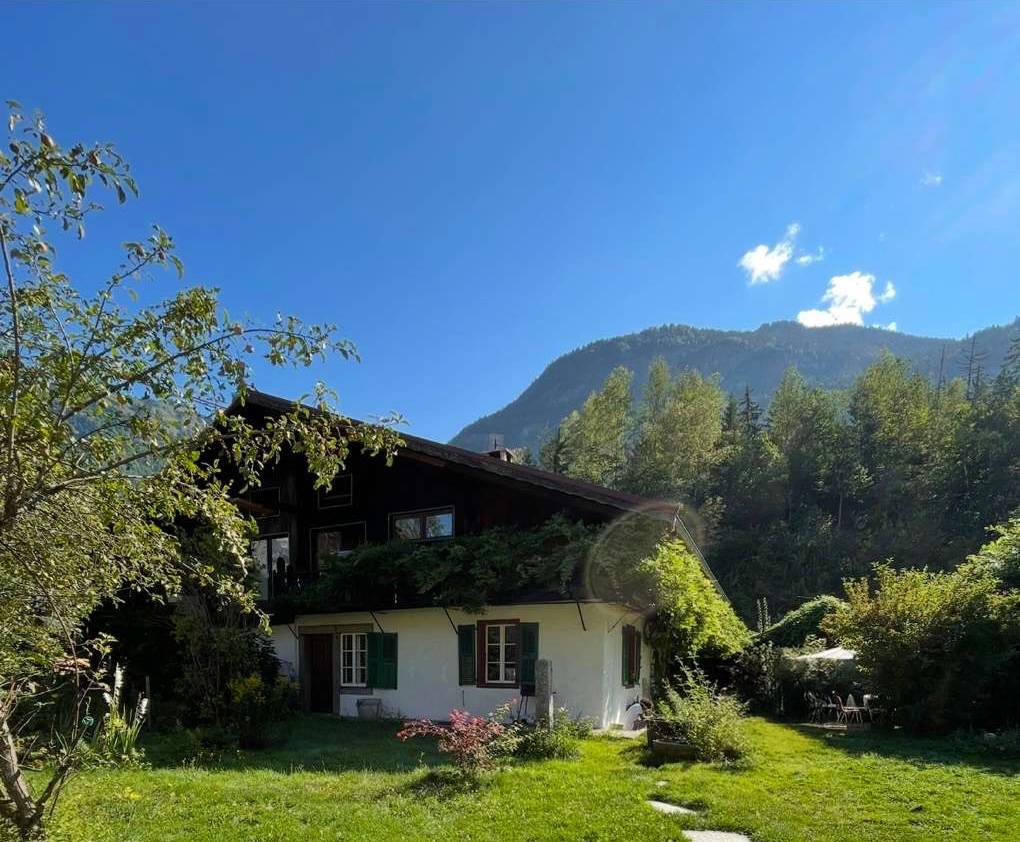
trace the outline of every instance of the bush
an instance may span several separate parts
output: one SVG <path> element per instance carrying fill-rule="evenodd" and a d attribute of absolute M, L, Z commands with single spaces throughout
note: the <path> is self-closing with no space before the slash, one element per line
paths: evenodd
<path fill-rule="evenodd" d="M 589 720 L 581 718 L 573 719 L 565 708 L 557 709 L 553 720 L 554 726 L 550 729 L 541 724 L 520 732 L 514 755 L 519 758 L 532 760 L 549 759 L 570 759 L 580 756 L 579 742 L 591 735 L 592 725 Z"/>
<path fill-rule="evenodd" d="M 510 754 L 516 749 L 518 726 L 514 724 L 506 725 L 499 721 L 506 713 L 504 707 L 489 717 L 479 717 L 458 709 L 451 710 L 449 724 L 445 725 L 426 720 L 406 721 L 397 736 L 402 741 L 423 736 L 437 736 L 439 752 L 450 754 L 459 773 L 465 778 L 476 778 L 481 772 L 491 768 L 498 757 Z"/>
<path fill-rule="evenodd" d="M 837 597 L 830 595 L 822 595 L 806 602 L 784 615 L 781 619 L 764 630 L 760 636 L 761 640 L 770 642 L 779 647 L 800 647 L 805 645 L 810 638 L 821 636 L 821 623 L 825 617 L 842 607 L 845 603 Z"/>
<path fill-rule="evenodd" d="M 1002 583 L 989 568 L 968 563 L 949 573 L 914 570 L 896 571 L 884 565 L 876 566 L 874 587 L 865 579 L 845 582 L 849 603 L 825 619 L 822 626 L 857 653 L 857 660 L 873 691 L 883 696 L 887 705 L 897 709 L 900 720 L 917 730 L 944 731 L 960 727 L 1016 724 L 1015 694 L 1008 684 L 1016 681 L 1016 668 L 1020 660 L 1020 593 L 1002 589 Z"/>
<path fill-rule="evenodd" d="M 745 757 L 749 750 L 745 705 L 734 696 L 722 693 L 697 670 L 685 670 L 678 688 L 668 685 L 656 706 L 652 724 L 657 738 L 675 741 L 691 745 L 698 760 L 729 762 Z"/>
<path fill-rule="evenodd" d="M 254 674 L 244 678 L 234 679 L 229 686 L 230 697 L 233 704 L 232 711 L 233 725 L 237 732 L 240 747 L 255 749 L 268 746 L 271 726 L 288 715 L 296 690 L 296 685 L 283 676 L 277 676 L 272 683 L 267 683 L 260 675 Z"/>

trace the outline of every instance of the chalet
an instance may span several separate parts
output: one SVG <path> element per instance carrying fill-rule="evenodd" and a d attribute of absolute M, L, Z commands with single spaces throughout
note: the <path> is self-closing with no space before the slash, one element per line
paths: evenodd
<path fill-rule="evenodd" d="M 438 542 L 496 527 L 535 528 L 557 514 L 590 524 L 609 524 L 636 511 L 673 524 L 676 506 L 629 495 L 515 463 L 504 448 L 481 454 L 407 435 L 405 444 L 389 467 L 382 458 L 352 453 L 343 472 L 328 491 L 316 489 L 302 459 L 284 458 L 242 502 L 257 518 L 260 533 L 252 552 L 258 568 L 260 594 L 271 611 L 273 644 L 284 669 L 299 681 L 306 709 L 356 717 L 360 700 L 377 699 L 383 716 L 445 718 L 453 707 L 486 714 L 508 700 L 527 717 L 537 658 L 551 661 L 556 704 L 605 726 L 624 721 L 626 708 L 649 693 L 651 660 L 644 633 L 650 617 L 646 606 L 604 601 L 578 580 L 567 589 L 510 592 L 477 614 L 394 592 L 350 594 L 311 613 L 282 609 L 286 597 L 314 581 L 325 559 L 368 545 L 391 541 Z M 250 392 L 243 406 L 231 409 L 256 418 L 290 410 L 291 403 L 263 393 Z"/>

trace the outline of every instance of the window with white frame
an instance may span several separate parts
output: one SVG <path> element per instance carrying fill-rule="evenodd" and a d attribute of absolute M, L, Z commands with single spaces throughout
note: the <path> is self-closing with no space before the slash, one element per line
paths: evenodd
<path fill-rule="evenodd" d="M 367 687 L 367 633 L 353 633 L 341 633 L 340 638 L 341 664 L 340 674 L 341 686 L 350 687 Z"/>
<path fill-rule="evenodd" d="M 485 684 L 515 684 L 518 679 L 518 641 L 519 623 L 490 623 L 485 625 Z"/>

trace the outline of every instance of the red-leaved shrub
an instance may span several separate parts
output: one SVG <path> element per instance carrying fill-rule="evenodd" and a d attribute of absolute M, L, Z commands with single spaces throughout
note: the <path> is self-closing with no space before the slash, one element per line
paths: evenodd
<path fill-rule="evenodd" d="M 403 742 L 413 737 L 426 736 L 438 736 L 438 747 L 441 752 L 451 755 L 458 769 L 464 774 L 473 775 L 492 766 L 494 758 L 501 749 L 500 742 L 508 733 L 508 728 L 493 719 L 475 716 L 465 711 L 455 709 L 450 712 L 448 726 L 425 719 L 405 722 L 403 728 L 396 736 Z"/>

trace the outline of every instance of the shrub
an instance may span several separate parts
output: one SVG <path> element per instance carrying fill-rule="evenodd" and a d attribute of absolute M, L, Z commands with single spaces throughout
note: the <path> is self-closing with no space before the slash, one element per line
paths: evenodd
<path fill-rule="evenodd" d="M 589 720 L 581 718 L 573 719 L 565 708 L 557 709 L 553 722 L 553 728 L 548 728 L 541 724 L 521 731 L 514 754 L 519 758 L 532 760 L 547 759 L 571 759 L 579 756 L 579 742 L 591 735 L 592 725 Z"/>
<path fill-rule="evenodd" d="M 271 726 L 286 717 L 290 709 L 290 704 L 296 692 L 296 685 L 283 676 L 278 676 L 269 684 L 260 675 L 254 674 L 244 678 L 234 679 L 228 687 L 233 705 L 232 712 L 233 723 L 238 735 L 238 742 L 241 748 L 260 748 L 268 746 Z"/>
<path fill-rule="evenodd" d="M 858 662 L 874 691 L 882 695 L 905 723 L 919 730 L 942 731 L 973 725 L 987 726 L 1016 720 L 1015 697 L 1007 688 L 1020 658 L 1020 592 L 1000 590 L 1002 583 L 989 569 L 968 563 L 954 571 L 945 573 L 922 570 L 896 571 L 885 565 L 876 566 L 874 587 L 865 579 L 845 582 L 849 603 L 824 620 L 824 628 L 857 652 Z"/>
<path fill-rule="evenodd" d="M 730 762 L 741 758 L 748 754 L 749 746 L 746 725 L 746 708 L 735 696 L 722 693 L 697 670 L 685 670 L 678 687 L 667 686 L 655 709 L 652 726 L 657 737 L 689 744 L 698 760 Z"/>
<path fill-rule="evenodd" d="M 766 628 L 760 636 L 763 641 L 768 641 L 779 647 L 803 647 L 811 637 L 818 637 L 821 633 L 821 624 L 824 618 L 844 605 L 843 601 L 833 595 L 822 595 L 806 602 L 785 614 L 780 620 Z"/>
<path fill-rule="evenodd" d="M 475 716 L 465 711 L 455 709 L 450 712 L 449 724 L 440 724 L 425 719 L 405 722 L 397 737 L 402 741 L 421 736 L 433 736 L 438 738 L 439 751 L 451 756 L 456 767 L 462 776 L 475 779 L 479 773 L 492 767 L 498 757 L 512 753 L 516 748 L 518 725 L 503 725 L 498 719 L 499 711 L 488 718 Z"/>

